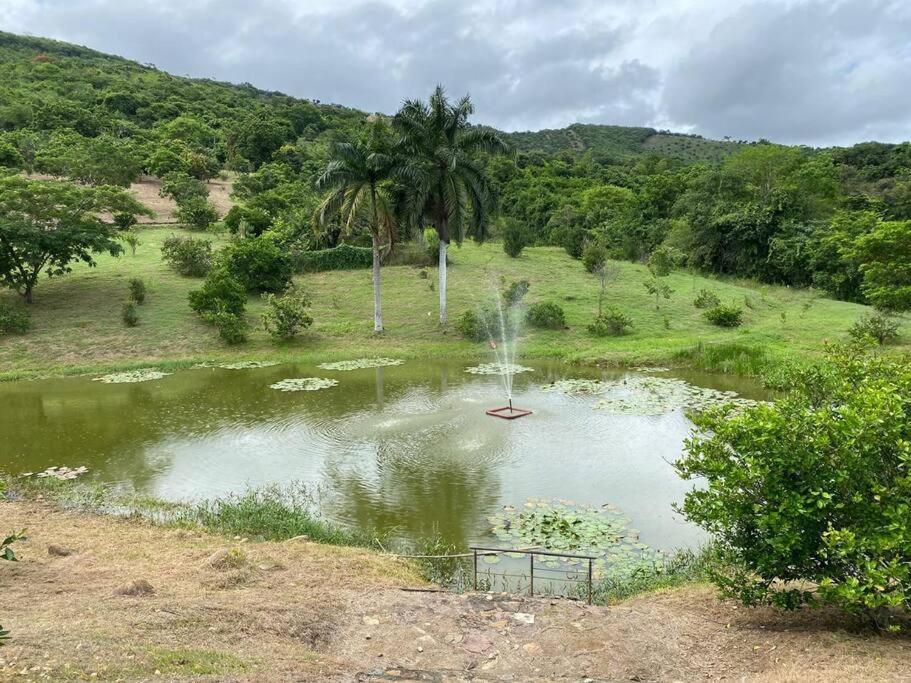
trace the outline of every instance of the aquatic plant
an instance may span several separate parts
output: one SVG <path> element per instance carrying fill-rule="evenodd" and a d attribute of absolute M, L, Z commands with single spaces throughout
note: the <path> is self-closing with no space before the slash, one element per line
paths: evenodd
<path fill-rule="evenodd" d="M 644 376 L 635 376 L 608 382 L 604 396 L 594 404 L 594 408 L 615 413 L 639 415 L 657 415 L 680 409 L 696 411 L 702 411 L 715 406 L 731 404 L 739 408 L 756 405 L 757 401 L 740 397 L 734 391 L 720 391 L 703 387 L 698 387 L 676 378 Z"/>
<path fill-rule="evenodd" d="M 97 381 L 114 384 L 121 383 L 132 383 L 150 381 L 160 379 L 172 373 L 163 372 L 153 368 L 144 368 L 135 370 L 113 373 L 93 378 L 93 381 Z"/>
<path fill-rule="evenodd" d="M 544 391 L 564 393 L 570 395 L 599 394 L 603 393 L 608 387 L 607 383 L 596 379 L 590 379 L 579 378 L 575 379 L 568 379 L 558 380 L 551 383 L 543 388 Z"/>
<path fill-rule="evenodd" d="M 246 369 L 252 369 L 270 367 L 278 364 L 278 361 L 261 361 L 249 360 L 247 361 L 239 361 L 231 363 L 220 364 L 216 366 L 223 369 L 235 370 Z M 212 367 L 212 365 L 201 363 L 193 367 Z"/>
<path fill-rule="evenodd" d="M 513 363 L 488 363 L 466 368 L 465 372 L 478 375 L 512 375 L 525 372 L 534 372 L 533 368 L 523 366 Z"/>
<path fill-rule="evenodd" d="M 62 481 L 75 479 L 88 472 L 88 467 L 82 466 L 75 468 L 71 468 L 63 466 L 50 467 L 43 471 L 37 473 L 27 472 L 20 475 L 21 478 L 28 478 L 33 476 L 41 479 L 48 478 L 57 479 Z"/>
<path fill-rule="evenodd" d="M 308 391 L 314 391 L 332 387 L 338 385 L 338 380 L 327 378 L 308 377 L 306 378 L 293 378 L 285 379 L 271 385 L 270 388 L 285 392 Z"/>
<path fill-rule="evenodd" d="M 358 359 L 327 363 L 323 363 L 317 366 L 323 370 L 341 371 L 348 371 L 360 369 L 394 366 L 403 364 L 405 360 L 390 358 L 362 358 Z"/>

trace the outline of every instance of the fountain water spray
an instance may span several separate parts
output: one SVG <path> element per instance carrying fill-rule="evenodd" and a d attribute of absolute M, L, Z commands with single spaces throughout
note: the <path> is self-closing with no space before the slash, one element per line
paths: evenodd
<path fill-rule="evenodd" d="M 500 367 L 500 376 L 502 377 L 508 405 L 496 408 L 488 409 L 485 414 L 506 419 L 514 419 L 532 414 L 532 411 L 513 407 L 513 378 L 516 365 L 517 330 L 514 321 L 510 324 L 509 316 L 504 310 L 502 298 L 498 293 L 495 297 L 500 341 L 499 345 L 490 330 L 487 315 L 483 316 L 485 324 L 488 328 L 489 344 L 495 355 L 497 363 Z"/>

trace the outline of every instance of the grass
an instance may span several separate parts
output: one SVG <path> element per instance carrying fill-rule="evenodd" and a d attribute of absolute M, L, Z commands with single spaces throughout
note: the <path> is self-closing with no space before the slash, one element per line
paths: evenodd
<path fill-rule="evenodd" d="M 592 597 L 595 604 L 607 605 L 645 593 L 695 584 L 709 583 L 708 569 L 714 560 L 710 548 L 704 548 L 698 551 L 684 549 L 677 552 L 660 564 L 654 565 L 643 565 L 631 574 L 624 574 L 617 576 L 609 576 L 594 584 Z"/>
<path fill-rule="evenodd" d="M 201 280 L 177 276 L 160 258 L 161 242 L 175 229 L 155 227 L 140 229 L 141 244 L 135 256 L 100 257 L 96 269 L 77 264 L 68 276 L 40 281 L 30 310 L 33 326 L 25 335 L 0 338 L 0 380 L 55 374 L 73 374 L 153 365 L 171 370 L 205 360 L 260 359 L 319 361 L 369 355 L 475 357 L 487 354 L 486 346 L 461 339 L 452 326 L 439 327 L 435 270 L 425 280 L 413 266 L 388 266 L 383 273 L 384 334 L 372 333 L 372 290 L 369 270 L 337 271 L 304 275 L 296 278 L 312 295 L 314 326 L 298 339 L 275 346 L 258 326 L 263 302 L 251 296 L 247 313 L 254 330 L 247 345 L 231 348 L 220 342 L 214 329 L 192 313 L 187 304 L 187 292 L 200 286 Z M 643 285 L 649 274 L 643 265 L 620 262 L 618 279 L 609 284 L 605 304 L 618 307 L 633 318 L 633 333 L 622 337 L 592 338 L 585 329 L 597 310 L 597 280 L 559 249 L 548 247 L 527 248 L 517 260 L 506 257 L 498 243 L 468 244 L 451 250 L 452 264 L 449 271 L 449 309 L 451 322 L 463 311 L 489 302 L 503 280 L 527 279 L 532 283 L 526 302 L 552 301 L 564 307 L 569 330 L 528 330 L 519 345 L 523 357 L 549 357 L 584 363 L 625 364 L 710 362 L 714 348 L 759 349 L 772 362 L 820 353 L 825 341 L 847 339 L 847 328 L 868 309 L 859 305 L 822 298 L 813 292 L 733 280 L 718 280 L 684 272 L 672 273 L 666 280 L 674 292 L 658 311 Z M 691 301 L 702 287 L 715 291 L 722 300 L 744 306 L 744 325 L 737 329 L 724 329 L 710 325 Z M 131 277 L 143 277 L 149 291 L 145 304 L 139 307 L 140 325 L 127 329 L 120 317 Z M 911 326 L 903 319 L 901 348 L 911 340 Z M 760 352 L 744 351 L 743 357 Z"/>

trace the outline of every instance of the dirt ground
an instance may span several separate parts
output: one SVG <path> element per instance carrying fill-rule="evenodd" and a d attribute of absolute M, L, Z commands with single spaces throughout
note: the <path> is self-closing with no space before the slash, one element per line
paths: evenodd
<path fill-rule="evenodd" d="M 0 530 L 28 529 L 29 541 L 18 546 L 21 562 L 0 565 L 0 618 L 14 639 L 0 651 L 0 680 L 411 681 L 688 681 L 697 680 L 782 681 L 911 680 L 911 639 L 872 635 L 829 613 L 782 614 L 766 610 L 747 610 L 717 599 L 708 587 L 694 587 L 647 595 L 610 607 L 588 607 L 576 602 L 505 595 L 432 593 L 405 563 L 359 550 L 324 546 L 299 539 L 282 543 L 258 543 L 54 509 L 38 503 L 0 502 Z"/>
<path fill-rule="evenodd" d="M 141 176 L 139 180 L 130 186 L 129 191 L 135 198 L 154 212 L 153 216 L 139 216 L 137 221 L 141 224 L 172 224 L 177 222 L 174 213 L 176 209 L 175 203 L 169 197 L 162 197 L 158 194 L 162 183 L 158 178 L 151 176 Z M 223 218 L 233 205 L 230 195 L 232 188 L 232 180 L 230 176 L 226 179 L 215 178 L 206 183 L 209 190 L 209 199 L 216 208 L 219 218 Z"/>

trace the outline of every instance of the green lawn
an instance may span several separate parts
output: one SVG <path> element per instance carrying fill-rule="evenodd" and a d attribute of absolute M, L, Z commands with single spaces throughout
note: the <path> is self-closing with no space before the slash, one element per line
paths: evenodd
<path fill-rule="evenodd" d="M 252 296 L 247 310 L 254 330 L 248 345 L 227 348 L 213 329 L 190 312 L 186 295 L 202 281 L 176 275 L 160 260 L 160 244 L 173 228 L 143 228 L 137 256 L 101 257 L 96 269 L 78 265 L 70 275 L 40 281 L 31 308 L 33 327 L 26 335 L 0 338 L 0 378 L 83 371 L 102 368 L 177 363 L 240 357 L 309 360 L 358 357 L 366 354 L 471 356 L 488 353 L 484 346 L 462 340 L 452 327 L 441 329 L 437 321 L 436 271 L 423 280 L 416 269 L 407 265 L 383 269 L 385 334 L 373 335 L 371 275 L 367 270 L 319 273 L 296 278 L 312 293 L 314 326 L 299 339 L 276 347 L 259 328 L 260 301 Z M 550 300 L 564 306 L 569 331 L 527 331 L 520 344 L 520 356 L 555 357 L 573 361 L 631 364 L 669 362 L 680 352 L 698 346 L 736 342 L 769 350 L 773 354 L 802 354 L 820 352 L 826 340 L 845 339 L 848 326 L 866 310 L 863 306 L 821 298 L 813 292 L 710 279 L 679 272 L 666 278 L 675 293 L 658 310 L 642 284 L 649 277 L 645 266 L 619 263 L 619 278 L 609 285 L 606 303 L 623 309 L 634 319 L 634 331 L 625 337 L 600 339 L 589 337 L 585 328 L 597 309 L 597 281 L 559 248 L 529 248 L 517 260 L 506 257 L 499 244 L 467 245 L 450 250 L 449 305 L 451 322 L 464 310 L 490 301 L 501 280 L 525 278 L 532 282 L 527 302 Z M 691 302 L 703 287 L 713 289 L 722 299 L 744 305 L 745 324 L 739 329 L 721 329 L 708 324 Z M 149 291 L 136 328 L 125 328 L 120 317 L 129 277 L 144 277 Z M 911 340 L 911 324 L 903 320 L 903 341 Z"/>

